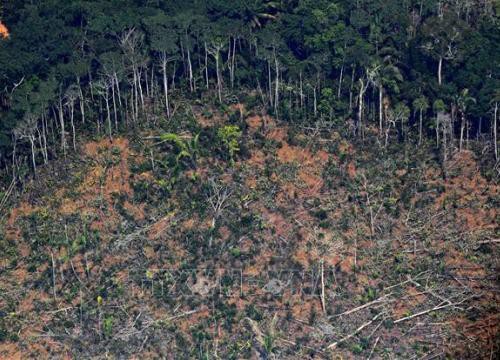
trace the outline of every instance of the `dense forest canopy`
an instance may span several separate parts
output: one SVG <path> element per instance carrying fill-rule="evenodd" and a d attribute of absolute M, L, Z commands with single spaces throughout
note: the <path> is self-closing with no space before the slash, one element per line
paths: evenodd
<path fill-rule="evenodd" d="M 496 142 L 496 122 L 500 98 L 499 1 L 489 0 L 298 0 L 285 1 L 249 0 L 169 1 L 123 0 L 90 1 L 74 0 L 13 0 L 4 3 L 0 15 L 11 35 L 0 41 L 0 165 L 20 169 L 26 162 L 35 167 L 75 147 L 79 134 L 86 131 L 112 134 L 128 126 L 141 123 L 147 111 L 166 117 L 175 114 L 176 102 L 181 97 L 198 98 L 208 90 L 223 103 L 234 94 L 252 94 L 273 114 L 282 120 L 299 122 L 332 121 L 363 138 L 368 127 L 374 127 L 384 141 L 435 139 L 436 146 L 448 146 L 454 138 L 458 148 L 473 138 L 482 139 L 489 147 L 488 156 L 498 157 Z"/>

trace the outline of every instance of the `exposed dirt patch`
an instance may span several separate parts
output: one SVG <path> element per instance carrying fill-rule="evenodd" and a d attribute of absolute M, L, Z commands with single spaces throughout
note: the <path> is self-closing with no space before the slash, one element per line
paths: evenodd
<path fill-rule="evenodd" d="M 270 129 L 266 135 L 267 138 L 278 142 L 284 142 L 287 138 L 288 137 L 287 132 L 287 128 L 285 127 L 278 127 L 280 128 L 276 128 Z"/>
<path fill-rule="evenodd" d="M 20 217 L 27 216 L 39 210 L 38 206 L 33 206 L 26 202 L 21 202 L 21 204 L 13 209 L 10 213 L 6 223 L 5 230 L 5 235 L 7 239 L 11 239 L 15 240 L 20 238 L 21 234 L 21 230 L 18 225 L 18 220 Z"/>
<path fill-rule="evenodd" d="M 130 183 L 131 176 L 128 159 L 131 155 L 129 141 L 124 138 L 115 138 L 112 142 L 108 139 L 87 143 L 84 147 L 85 154 L 92 163 L 89 169 L 85 171 L 85 175 L 83 180 L 76 190 L 78 198 L 63 198 L 58 212 L 65 215 L 69 215 L 77 213 L 92 217 L 98 216 L 91 225 L 92 229 L 109 232 L 113 230 L 119 223 L 116 207 L 119 196 L 129 200 L 134 195 Z M 129 211 L 134 218 L 139 221 L 144 219 L 143 205 L 140 204 L 133 206 L 126 200 L 123 207 Z"/>
<path fill-rule="evenodd" d="M 248 160 L 245 161 L 245 163 L 253 167 L 262 168 L 264 167 L 265 163 L 266 157 L 263 151 L 258 150 L 254 152 L 253 152 L 251 156 Z"/>
<path fill-rule="evenodd" d="M 449 176 L 444 183 L 445 190 L 436 201 L 436 209 L 446 209 L 455 208 L 459 222 L 463 225 L 464 229 L 470 231 L 488 230 L 493 230 L 497 227 L 498 209 L 494 208 L 486 208 L 485 205 L 490 197 L 498 197 L 500 194 L 500 187 L 482 177 L 472 153 L 468 151 L 464 151 L 456 154 L 447 165 Z"/>
<path fill-rule="evenodd" d="M 350 178 L 353 179 L 355 178 L 357 173 L 356 170 L 355 164 L 352 162 L 350 162 L 347 166 L 347 173 Z"/>
<path fill-rule="evenodd" d="M 254 115 L 249 117 L 245 120 L 247 124 L 251 131 L 252 132 L 269 127 L 269 126 L 274 124 L 274 120 L 268 116 L 266 115 Z"/>
<path fill-rule="evenodd" d="M 0 345 L 0 358 L 4 359 L 15 360 L 20 360 L 24 358 L 23 353 L 17 344 L 10 342 L 1 342 Z"/>
<path fill-rule="evenodd" d="M 145 209 L 145 204 L 140 204 L 136 205 L 129 202 L 130 201 L 125 201 L 124 205 L 123 206 L 127 211 L 130 215 L 132 215 L 135 221 L 141 221 L 145 219 L 145 212 L 144 207 Z"/>

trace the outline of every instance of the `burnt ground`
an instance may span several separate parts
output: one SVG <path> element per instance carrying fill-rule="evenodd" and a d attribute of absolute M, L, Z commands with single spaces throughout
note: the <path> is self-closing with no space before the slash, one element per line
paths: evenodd
<path fill-rule="evenodd" d="M 157 358 L 416 359 L 446 358 L 489 359 L 498 357 L 498 211 L 499 189 L 496 180 L 484 176 L 474 151 L 457 152 L 443 165 L 435 151 L 395 141 L 385 150 L 375 139 L 362 141 L 350 139 L 340 130 L 326 126 L 308 127 L 286 124 L 239 106 L 225 112 L 204 109 L 188 121 L 170 122 L 141 132 L 141 136 L 122 136 L 111 141 L 102 138 L 81 145 L 82 155 L 64 162 L 53 162 L 17 196 L 1 223 L 0 318 L 0 358 L 78 358 L 82 357 Z M 218 136 L 219 130 L 229 123 L 242 131 L 233 160 Z M 166 133 L 177 133 L 176 139 L 160 136 Z"/>

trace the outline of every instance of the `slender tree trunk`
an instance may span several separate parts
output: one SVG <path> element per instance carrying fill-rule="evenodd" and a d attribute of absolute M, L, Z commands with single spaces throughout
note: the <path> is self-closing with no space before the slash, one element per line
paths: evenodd
<path fill-rule="evenodd" d="M 117 74 L 115 72 L 114 77 L 114 82 L 116 87 L 118 102 L 120 109 L 121 112 L 123 107 L 121 98 L 122 98 L 120 86 Z"/>
<path fill-rule="evenodd" d="M 235 64 L 236 43 L 236 38 L 233 38 L 233 42 L 231 55 L 230 66 L 230 76 L 231 88 L 235 87 L 234 86 Z"/>
<path fill-rule="evenodd" d="M 162 62 L 163 81 L 164 91 L 165 105 L 167 113 L 167 117 L 170 118 L 169 100 L 168 95 L 168 82 L 166 65 L 167 63 L 166 59 L 166 55 L 164 52 Z"/>
<path fill-rule="evenodd" d="M 44 149 L 43 144 L 42 136 L 43 128 L 43 120 L 42 123 L 42 133 L 38 127 L 36 127 L 36 131 L 38 135 L 37 139 L 38 141 L 39 147 L 40 145 L 40 150 L 42 154 L 42 158 L 43 158 L 45 164 L 46 164 L 45 157 Z"/>
<path fill-rule="evenodd" d="M 313 88 L 313 109 L 314 115 L 316 118 L 317 114 L 317 98 L 316 83 L 315 86 Z"/>
<path fill-rule="evenodd" d="M 355 66 L 353 66 L 352 69 L 351 79 L 351 83 L 349 95 L 349 111 L 350 113 L 353 109 L 353 96 L 354 80 L 355 70 Z"/>
<path fill-rule="evenodd" d="M 149 100 L 151 98 L 150 93 L 148 77 L 148 71 L 147 66 L 144 71 L 145 80 L 146 90 L 146 96 Z"/>
<path fill-rule="evenodd" d="M 156 98 L 155 93 L 155 89 L 154 72 L 154 66 L 155 65 L 151 66 L 151 73 L 150 82 L 151 96 L 153 100 L 154 103 Z"/>
<path fill-rule="evenodd" d="M 466 149 L 469 149 L 469 143 L 470 129 L 469 122 L 466 118 L 465 120 L 466 124 Z"/>
<path fill-rule="evenodd" d="M 359 79 L 360 86 L 358 102 L 358 124 L 359 128 L 358 132 L 361 137 L 363 138 L 363 118 L 364 94 L 366 90 L 365 85 L 363 79 Z"/>
<path fill-rule="evenodd" d="M 205 71 L 206 87 L 207 91 L 209 89 L 209 85 L 208 68 L 208 54 L 207 45 L 205 41 L 204 45 L 205 49 Z"/>
<path fill-rule="evenodd" d="M 142 109 L 144 110 L 144 105 L 145 105 L 143 93 L 141 82 L 142 78 L 142 71 L 137 70 L 139 71 L 137 73 L 138 83 L 137 81 L 138 85 L 141 102 Z"/>
<path fill-rule="evenodd" d="M 61 129 L 60 128 L 61 134 L 61 147 L 63 151 L 64 156 L 66 156 L 66 147 L 65 130 L 64 115 L 64 111 L 62 103 L 62 98 L 63 97 L 59 96 L 59 117 Z"/>
<path fill-rule="evenodd" d="M 441 57 L 439 58 L 438 69 L 438 84 L 441 85 L 442 85 L 442 69 L 443 61 L 443 57 Z"/>
<path fill-rule="evenodd" d="M 175 90 L 175 85 L 176 69 L 176 63 L 174 60 L 173 69 L 171 84 L 171 89 L 174 90 Z"/>
<path fill-rule="evenodd" d="M 84 98 L 83 93 L 80 82 L 80 78 L 78 76 L 77 78 L 78 87 L 79 93 L 79 99 L 80 111 L 82 119 L 82 124 L 85 124 L 85 119 Z"/>
<path fill-rule="evenodd" d="M 138 94 L 137 79 L 137 75 L 135 69 L 133 71 L 133 89 L 132 93 L 133 97 L 133 104 L 132 108 L 133 112 L 133 119 L 135 123 L 138 119 L 137 120 L 138 114 Z"/>
<path fill-rule="evenodd" d="M 16 176 L 16 167 L 17 169 L 16 163 L 16 159 L 17 141 L 17 136 L 13 135 L 13 143 L 12 162 L 12 177 L 15 178 Z"/>
<path fill-rule="evenodd" d="M 36 176 L 37 170 L 36 166 L 35 151 L 35 140 L 34 135 L 29 135 L 31 136 L 28 136 L 31 146 L 32 162 L 32 164 L 35 176 Z"/>
<path fill-rule="evenodd" d="M 497 131 L 498 133 L 497 124 L 498 106 L 498 102 L 495 102 L 494 114 L 493 125 L 493 134 L 494 148 L 495 160 L 499 161 L 498 160 L 498 150 Z"/>
<path fill-rule="evenodd" d="M 72 129 L 72 136 L 73 150 L 76 151 L 76 133 L 74 121 L 74 104 L 73 100 L 70 100 L 70 122 Z"/>
<path fill-rule="evenodd" d="M 337 98 L 340 99 L 341 93 L 342 84 L 343 78 L 344 68 L 345 66 L 343 62 L 342 65 L 339 78 L 339 82 L 337 92 Z"/>
<path fill-rule="evenodd" d="M 301 111 L 303 109 L 304 101 L 303 86 L 302 75 L 302 71 L 300 71 L 299 76 L 299 85 L 300 107 Z"/>
<path fill-rule="evenodd" d="M 274 102 L 275 116 L 278 117 L 279 96 L 279 65 L 277 57 L 275 52 L 274 56 L 275 60 L 275 74 L 276 78 L 275 89 L 275 95 Z"/>
<path fill-rule="evenodd" d="M 112 92 L 112 98 L 114 117 L 115 131 L 118 131 L 118 125 L 117 110 L 115 94 L 115 89 L 113 81 L 113 79 L 111 79 L 111 87 L 110 85 Z"/>
<path fill-rule="evenodd" d="M 448 124 L 443 124 L 443 155 L 444 161 L 446 164 L 447 158 L 447 132 Z"/>
<path fill-rule="evenodd" d="M 271 67 L 269 59 L 268 62 L 268 85 L 269 99 L 270 105 L 272 108 L 273 104 L 272 85 L 271 76 Z"/>
<path fill-rule="evenodd" d="M 41 147 L 44 159 L 44 163 L 47 164 L 48 162 L 47 140 L 47 133 L 48 131 L 47 126 L 47 122 L 45 114 L 42 113 L 42 132 L 41 136 L 42 142 Z"/>
<path fill-rule="evenodd" d="M 189 46 L 187 46 L 187 58 L 189 75 L 189 79 L 190 91 L 192 92 L 194 91 L 193 78 L 193 73 L 192 68 L 191 57 L 190 53 Z"/>
<path fill-rule="evenodd" d="M 463 148 L 464 133 L 465 127 L 465 119 L 463 113 L 461 117 L 460 130 L 460 136 L 459 147 L 459 151 L 461 152 Z"/>
<path fill-rule="evenodd" d="M 436 115 L 436 146 L 439 147 L 440 141 L 439 133 L 440 129 L 439 115 L 437 113 Z"/>
<path fill-rule="evenodd" d="M 88 70 L 89 84 L 90 92 L 92 101 L 94 101 L 93 85 L 93 81 L 92 76 L 90 69 Z"/>
<path fill-rule="evenodd" d="M 105 96 L 105 101 L 107 113 L 107 117 L 108 133 L 109 139 L 112 140 L 112 128 L 110 111 L 109 96 L 109 89 L 106 89 Z"/>
<path fill-rule="evenodd" d="M 219 102 L 222 102 L 221 87 L 221 83 L 219 65 L 219 51 L 216 51 L 215 59 L 216 61 L 216 66 L 217 84 L 218 94 Z"/>
<path fill-rule="evenodd" d="M 420 108 L 419 115 L 419 140 L 418 144 L 421 145 L 422 141 L 423 123 L 423 112 L 422 108 Z"/>
<path fill-rule="evenodd" d="M 383 131 L 383 89 L 382 85 L 379 85 L 379 105 L 379 131 L 381 135 Z"/>

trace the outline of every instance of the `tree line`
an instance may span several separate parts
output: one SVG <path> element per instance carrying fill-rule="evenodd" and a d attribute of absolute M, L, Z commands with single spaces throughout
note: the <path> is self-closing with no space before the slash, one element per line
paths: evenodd
<path fill-rule="evenodd" d="M 418 145 L 431 138 L 442 149 L 445 160 L 450 146 L 462 149 L 474 138 L 486 145 L 488 155 L 498 160 L 497 137 L 498 104 L 500 100 L 499 3 L 493 0 L 231 0 L 184 1 L 150 0 L 11 0 L 0 9 L 0 19 L 9 29 L 9 36 L 0 40 L 0 166 L 15 173 L 28 163 L 36 174 L 38 165 L 76 150 L 80 133 L 105 134 L 111 138 L 119 130 L 144 123 L 150 115 L 169 118 L 174 117 L 180 97 L 196 99 L 208 93 L 224 104 L 234 93 L 252 94 L 269 113 L 284 121 L 309 123 L 324 121 L 348 128 L 355 137 L 378 136 L 382 145 L 414 138 Z"/>

